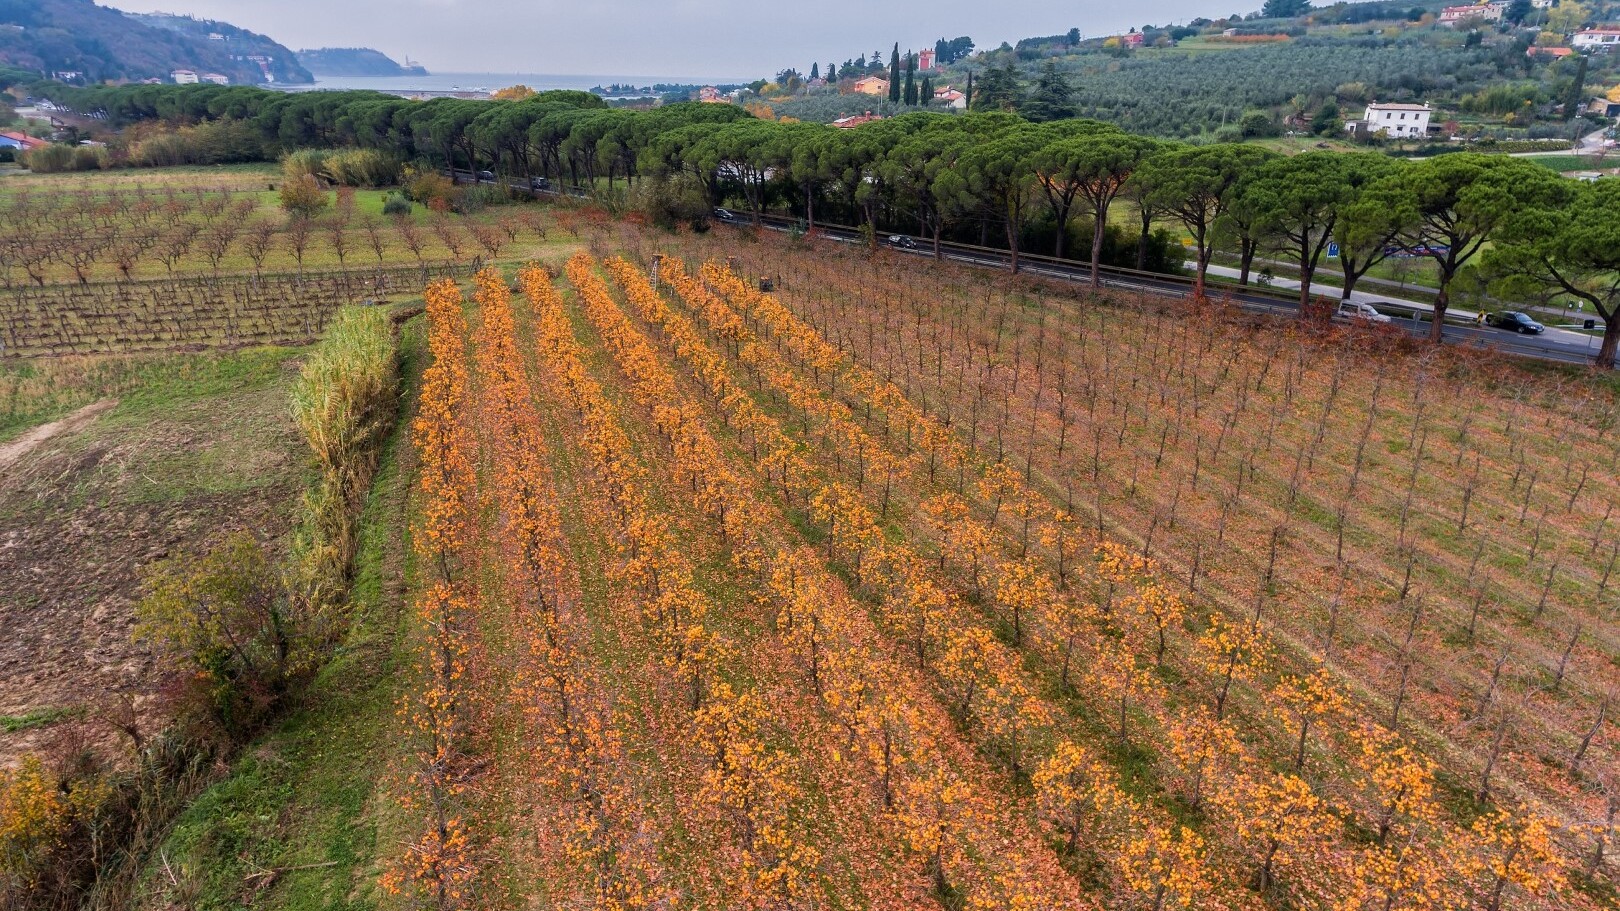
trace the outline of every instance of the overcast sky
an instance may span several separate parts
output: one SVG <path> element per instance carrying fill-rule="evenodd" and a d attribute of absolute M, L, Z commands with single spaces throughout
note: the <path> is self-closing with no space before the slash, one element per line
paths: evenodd
<path fill-rule="evenodd" d="M 1033 35 L 1056 34 L 1077 26 L 1086 35 L 1113 34 L 1134 25 L 1175 23 L 1197 16 L 1217 17 L 1258 8 L 1261 0 L 1150 0 L 1127 4 L 1094 0 L 1064 5 L 1047 0 L 924 0 L 762 3 L 739 0 L 109 0 L 98 2 L 137 12 L 164 11 L 222 20 L 264 34 L 294 50 L 326 46 L 370 46 L 401 60 L 407 55 L 431 69 L 444 72 L 526 73 L 726 78 L 762 76 L 789 65 L 807 71 L 811 62 L 839 61 L 880 48 L 929 46 L 938 37 L 971 36 L 982 49 Z"/>

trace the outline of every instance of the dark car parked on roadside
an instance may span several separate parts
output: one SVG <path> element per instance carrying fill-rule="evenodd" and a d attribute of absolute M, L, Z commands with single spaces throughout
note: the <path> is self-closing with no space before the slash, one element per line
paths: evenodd
<path fill-rule="evenodd" d="M 1524 334 L 1542 334 L 1547 327 L 1521 312 L 1515 311 L 1503 311 L 1490 314 L 1486 317 L 1486 323 L 1494 327 Z"/>

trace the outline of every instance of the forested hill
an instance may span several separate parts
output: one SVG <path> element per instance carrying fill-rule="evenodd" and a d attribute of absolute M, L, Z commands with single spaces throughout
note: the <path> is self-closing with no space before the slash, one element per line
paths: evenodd
<path fill-rule="evenodd" d="M 269 73 L 276 82 L 305 83 L 313 81 L 291 50 L 266 37 L 225 23 L 165 15 L 131 15 L 84 0 L 0 0 L 0 62 L 45 75 L 67 71 L 82 73 L 84 81 L 166 79 L 176 69 L 225 74 L 235 83 L 265 82 L 265 68 L 248 57 L 265 57 Z"/>
<path fill-rule="evenodd" d="M 333 76 L 377 76 L 426 75 L 426 69 L 417 65 L 403 66 L 381 52 L 370 48 L 321 48 L 298 50 L 297 56 L 300 63 L 314 74 Z"/>

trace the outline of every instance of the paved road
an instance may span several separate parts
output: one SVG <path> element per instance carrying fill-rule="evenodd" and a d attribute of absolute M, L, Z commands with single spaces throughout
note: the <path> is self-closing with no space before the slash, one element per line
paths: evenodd
<path fill-rule="evenodd" d="M 1531 158 L 1540 156 L 1594 154 L 1604 149 L 1605 134 L 1612 125 L 1581 136 L 1572 148 L 1562 150 L 1510 153 L 1510 157 L 1524 157 Z"/>
<path fill-rule="evenodd" d="M 1554 329 L 1541 336 L 1527 336 L 1487 327 L 1448 324 L 1444 334 L 1447 343 L 1479 346 L 1528 357 L 1568 363 L 1590 363 L 1597 350 L 1597 338 Z M 1297 297 L 1288 293 L 1290 283 L 1296 292 L 1298 283 L 1278 278 L 1271 289 L 1239 286 L 1221 279 L 1236 276 L 1236 270 L 1211 265 L 1206 293 L 1222 297 L 1251 312 L 1281 315 L 1297 314 Z M 1099 271 L 1100 284 L 1108 288 L 1182 298 L 1191 297 L 1192 277 L 1156 274 L 1104 266 Z M 1428 335 L 1428 323 L 1411 316 L 1433 311 L 1429 304 L 1357 291 L 1352 297 L 1400 316 L 1391 324 L 1422 338 Z M 1020 273 L 1076 283 L 1090 281 L 1089 264 L 1021 253 Z M 962 264 L 1002 270 L 1010 268 L 1008 251 L 951 243 L 941 243 L 941 258 Z M 539 195 L 589 197 L 585 188 L 552 185 L 537 190 L 524 181 L 507 181 L 509 189 Z M 861 231 L 848 226 L 817 224 L 816 234 L 841 243 L 862 243 Z M 767 214 L 760 216 L 760 227 L 786 233 L 803 227 L 801 219 Z M 929 243 L 916 240 L 917 246 L 892 248 L 897 253 L 921 256 L 933 256 Z M 735 213 L 731 220 L 716 220 L 715 224 L 738 228 L 750 228 L 753 219 L 744 213 Z M 473 182 L 475 174 L 458 170 L 456 179 Z M 1468 311 L 1449 310 L 1452 315 L 1470 319 L 1477 315 Z M 476 177 L 477 183 L 494 184 L 499 180 Z"/>
<path fill-rule="evenodd" d="M 1612 126 L 1606 127 L 1585 135 L 1578 142 L 1574 151 L 1578 153 L 1595 153 L 1603 150 L 1605 143 L 1605 134 Z"/>
<path fill-rule="evenodd" d="M 1473 332 L 1473 337 L 1489 340 L 1507 338 L 1519 345 L 1531 347 L 1546 347 L 1571 356 L 1595 357 L 1600 340 L 1599 336 L 1549 327 L 1544 335 L 1533 337 L 1520 335 L 1491 327 L 1479 328 L 1448 325 L 1447 332 Z M 1351 301 L 1369 304 L 1395 318 L 1419 314 L 1432 314 L 1432 303 L 1356 290 L 1351 293 Z M 1448 318 L 1473 322 L 1479 315 L 1477 311 L 1448 307 Z M 1237 278 L 1242 273 L 1235 268 L 1211 264 L 1208 273 L 1228 278 Z M 1300 284 L 1298 280 L 1287 278 L 1274 278 L 1271 283 L 1272 288 L 1298 291 Z M 1341 288 L 1322 285 L 1318 293 L 1324 296 L 1339 295 Z M 1422 335 L 1427 333 L 1427 320 L 1411 320 L 1419 325 Z"/>
<path fill-rule="evenodd" d="M 1447 324 L 1444 337 L 1448 343 L 1481 346 L 1519 355 L 1570 363 L 1590 363 L 1597 350 L 1597 339 L 1577 333 L 1552 330 L 1541 336 L 1525 336 L 1491 327 Z M 1207 283 L 1206 293 L 1222 295 L 1247 311 L 1287 316 L 1297 313 L 1297 302 L 1284 280 L 1275 281 L 1271 290 L 1220 282 L 1224 271 L 1235 277 L 1237 271 L 1211 265 L 1209 272 L 1216 280 Z M 1185 298 L 1191 296 L 1191 277 L 1151 274 L 1104 266 L 1099 279 L 1105 287 Z M 1428 321 L 1413 319 L 1408 315 L 1432 313 L 1431 305 L 1391 297 L 1355 292 L 1352 297 L 1389 310 L 1391 316 L 1406 316 L 1391 323 L 1418 337 L 1428 336 Z M 1089 282 L 1089 265 L 1020 254 L 1020 273 L 1074 282 Z M 1009 269 L 1008 252 L 957 244 L 941 243 L 942 258 L 979 267 Z M 817 224 L 817 233 L 843 243 L 861 243 L 861 233 L 852 228 Z M 787 232 L 799 224 L 797 219 L 768 215 L 761 217 L 762 227 Z M 917 248 L 898 248 L 896 252 L 922 256 L 933 256 L 928 243 L 919 239 Z M 732 221 L 716 223 L 748 228 L 751 219 L 739 214 Z M 1472 320 L 1477 314 L 1471 311 L 1447 310 L 1451 316 Z M 1298 282 L 1290 282 L 1297 293 Z"/>

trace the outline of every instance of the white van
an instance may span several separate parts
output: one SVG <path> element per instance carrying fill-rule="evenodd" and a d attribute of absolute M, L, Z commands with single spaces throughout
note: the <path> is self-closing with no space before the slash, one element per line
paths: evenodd
<path fill-rule="evenodd" d="M 1373 323 L 1387 323 L 1392 320 L 1389 316 L 1381 313 L 1369 304 L 1358 302 L 1341 300 L 1337 313 L 1341 318 Z"/>

